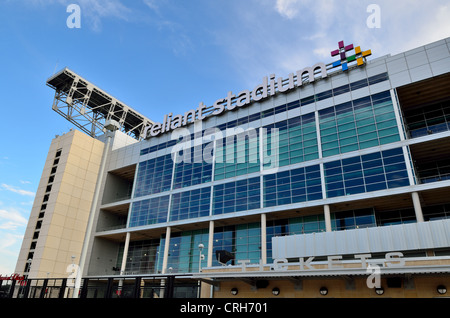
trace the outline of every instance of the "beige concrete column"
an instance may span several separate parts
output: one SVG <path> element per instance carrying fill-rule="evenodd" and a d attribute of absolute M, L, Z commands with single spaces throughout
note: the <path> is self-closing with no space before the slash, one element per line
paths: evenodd
<path fill-rule="evenodd" d="M 413 192 L 411 195 L 412 197 L 415 213 L 417 222 L 424 222 L 423 214 L 422 210 L 419 196 L 417 192 Z"/>
<path fill-rule="evenodd" d="M 207 263 L 207 267 L 211 267 L 212 266 L 213 252 L 213 246 L 214 228 L 214 221 L 210 221 L 209 224 L 209 230 L 208 249 L 208 254 Z"/>
<path fill-rule="evenodd" d="M 124 250 L 122 260 L 120 271 L 120 275 L 123 275 L 125 271 L 126 267 L 126 262 L 128 253 L 130 238 L 130 232 L 127 232 L 126 235 Z"/>
<path fill-rule="evenodd" d="M 120 271 L 120 275 L 124 275 L 124 274 L 126 267 L 126 262 L 128 255 L 129 244 L 130 238 L 130 232 L 127 232 L 126 236 L 124 249 L 121 266 Z M 118 290 L 119 294 L 121 294 L 123 285 L 123 279 L 120 279 L 118 285 Z"/>
<path fill-rule="evenodd" d="M 162 274 L 165 274 L 167 270 L 168 257 L 169 251 L 170 240 L 171 234 L 171 227 L 167 227 L 166 232 L 165 245 L 164 250 L 163 261 L 162 270 Z"/>
<path fill-rule="evenodd" d="M 263 264 L 266 264 L 267 262 L 267 238 L 266 219 L 266 215 L 267 214 L 263 213 L 261 215 L 261 259 Z"/>
<path fill-rule="evenodd" d="M 329 205 L 324 205 L 324 214 L 325 222 L 326 232 L 330 232 L 332 231 L 331 222 L 330 208 Z"/>

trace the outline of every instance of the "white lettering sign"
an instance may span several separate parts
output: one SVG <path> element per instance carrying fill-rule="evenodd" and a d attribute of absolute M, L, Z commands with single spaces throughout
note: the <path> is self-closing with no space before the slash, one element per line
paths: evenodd
<path fill-rule="evenodd" d="M 244 90 L 236 95 L 229 91 L 226 98 L 221 98 L 215 101 L 212 106 L 214 110 L 210 115 L 205 115 L 204 112 L 207 107 L 202 101 L 197 108 L 189 110 L 183 114 L 175 115 L 171 113 L 164 116 L 163 123 L 155 123 L 145 128 L 144 133 L 144 138 L 148 139 L 159 135 L 207 118 L 207 117 L 220 115 L 226 111 L 231 111 L 238 108 L 246 106 L 253 102 L 262 100 L 275 95 L 277 91 L 280 92 L 286 92 L 296 87 L 300 87 L 307 82 L 311 83 L 315 81 L 316 72 L 322 78 L 327 78 L 327 66 L 323 63 L 318 63 L 313 66 L 305 68 L 294 73 L 289 74 L 287 80 L 280 77 L 276 80 L 274 74 L 270 75 L 270 78 L 264 77 L 261 84 L 257 85 L 252 91 Z"/>
<path fill-rule="evenodd" d="M 360 254 L 354 255 L 354 260 L 360 260 L 362 269 L 371 269 L 383 267 L 401 267 L 405 266 L 405 260 L 401 252 L 392 252 L 385 254 L 385 260 L 370 260 L 372 254 Z M 284 258 L 280 259 L 274 259 L 272 264 L 264 264 L 270 267 L 270 270 L 278 271 L 295 270 L 307 271 L 308 270 L 315 270 L 320 269 L 313 264 L 315 257 L 310 257 L 306 259 L 302 257 L 296 262 L 288 262 L 288 260 Z M 344 261 L 342 260 L 343 256 L 339 255 L 334 255 L 332 256 L 327 256 L 327 269 L 340 269 L 344 267 Z M 237 263 L 241 265 L 242 271 L 246 271 L 252 261 L 249 260 L 238 260 Z M 264 265 L 260 259 L 259 267 L 259 271 L 264 271 Z M 320 265 L 324 265 L 322 261 Z"/>

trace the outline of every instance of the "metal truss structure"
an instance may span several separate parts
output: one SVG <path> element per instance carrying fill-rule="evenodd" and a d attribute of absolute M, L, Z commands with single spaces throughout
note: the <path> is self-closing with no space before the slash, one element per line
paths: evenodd
<path fill-rule="evenodd" d="M 105 133 L 105 125 L 108 121 L 113 120 L 119 124 L 119 130 L 136 139 L 140 140 L 144 138 L 144 130 L 146 126 L 154 124 L 154 122 L 134 110 L 67 68 L 65 68 L 47 80 L 47 85 L 55 90 L 55 94 L 52 109 L 61 115 L 81 130 L 92 137 L 96 138 Z"/>

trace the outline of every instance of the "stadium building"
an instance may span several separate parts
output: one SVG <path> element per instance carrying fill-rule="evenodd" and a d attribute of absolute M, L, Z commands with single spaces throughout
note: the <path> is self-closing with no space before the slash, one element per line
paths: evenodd
<path fill-rule="evenodd" d="M 47 85 L 55 91 L 53 109 L 78 127 L 52 141 L 30 217 L 15 273 L 23 278 L 15 295 L 34 297 L 199 297 L 207 298 L 240 297 L 446 297 L 450 279 L 450 37 L 400 54 L 371 58 L 371 50 L 341 41 L 330 53 L 330 61 L 300 68 L 287 75 L 269 74 L 253 87 L 221 96 L 211 105 L 199 104 L 181 114 L 168 113 L 160 122 L 150 120 L 67 68 L 47 79 Z"/>

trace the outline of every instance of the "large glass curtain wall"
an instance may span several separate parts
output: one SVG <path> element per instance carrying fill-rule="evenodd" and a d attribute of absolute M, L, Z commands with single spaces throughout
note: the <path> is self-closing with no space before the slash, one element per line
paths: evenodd
<path fill-rule="evenodd" d="M 260 129 L 251 129 L 233 136 L 228 136 L 213 142 L 190 148 L 184 150 L 182 155 L 178 157 L 175 165 L 172 159 L 172 153 L 139 163 L 134 197 L 139 197 L 206 183 L 258 172 L 273 168 L 286 166 L 319 158 L 318 135 L 319 132 L 323 158 L 360 149 L 382 145 L 400 140 L 399 134 L 392 102 L 389 91 L 380 93 L 323 109 L 318 112 L 320 132 L 316 131 L 315 113 L 311 113 L 281 121 L 262 127 L 262 135 Z M 204 151 L 211 151 L 210 147 L 215 147 L 214 171 L 213 175 L 213 163 L 204 159 Z M 265 162 L 260 163 L 261 152 Z M 260 141 L 262 137 L 263 149 L 260 149 Z M 184 157 L 186 151 L 188 156 Z"/>
<path fill-rule="evenodd" d="M 175 273 L 188 272 L 199 272 L 199 266 L 203 267 L 207 266 L 208 244 L 209 233 L 207 229 L 174 233 L 170 236 L 169 251 L 167 267 L 170 271 Z M 261 244 L 261 232 L 259 223 L 251 223 L 222 227 L 214 228 L 213 245 L 213 266 L 220 266 L 215 257 L 216 250 L 226 250 L 234 254 L 236 260 L 250 260 L 251 263 L 258 263 L 260 258 Z M 163 260 L 163 253 L 166 242 L 165 236 L 162 236 L 158 255 L 156 257 L 158 260 L 158 271 L 161 272 Z M 204 257 L 201 259 L 199 246 L 201 243 L 204 246 L 201 252 Z"/>
<path fill-rule="evenodd" d="M 214 228 L 213 239 L 212 266 L 221 266 L 216 259 L 216 251 L 225 250 L 233 254 L 236 258 L 226 264 L 238 265 L 238 260 L 248 260 L 253 264 L 258 264 L 261 256 L 261 223 L 249 223 Z M 204 268 L 207 264 L 209 229 L 200 230 L 172 233 L 169 246 L 168 265 L 168 271 L 175 273 L 186 272 L 198 272 L 200 263 Z M 416 222 L 414 209 L 412 207 L 402 209 L 382 211 L 377 211 L 373 208 L 368 208 L 335 212 L 331 213 L 331 220 L 332 230 L 336 231 Z M 126 273 L 130 274 L 155 273 L 161 273 L 163 261 L 163 253 L 166 241 L 164 234 L 158 239 L 130 242 L 126 263 Z M 266 222 L 266 234 L 268 263 L 273 262 L 272 255 L 272 237 L 290 235 L 316 233 L 325 231 L 325 222 L 323 214 L 313 214 L 286 219 L 270 220 Z M 450 218 L 450 204 L 423 206 L 425 220 L 434 220 L 446 218 Z M 117 259 L 116 270 L 119 270 L 123 255 L 124 243 L 121 243 Z M 200 261 L 200 253 L 199 244 L 203 244 L 202 254 L 204 258 Z"/>
<path fill-rule="evenodd" d="M 206 267 L 207 263 L 209 230 L 207 229 L 200 230 L 172 233 L 170 240 L 167 267 L 167 272 L 180 273 L 199 272 L 199 266 Z M 261 229 L 259 223 L 249 223 L 215 228 L 213 238 L 213 266 L 220 266 L 215 257 L 216 250 L 224 250 L 228 251 L 234 255 L 236 260 L 248 260 L 252 263 L 259 263 L 261 248 Z M 126 272 L 135 274 L 144 273 L 161 273 L 166 241 L 165 235 L 162 235 L 161 240 L 150 240 L 131 242 L 129 246 L 126 262 Z M 124 243 L 121 243 L 118 254 L 116 268 L 120 268 L 120 264 L 122 260 L 124 248 Z M 202 250 L 198 249 L 200 244 L 204 246 Z"/>
<path fill-rule="evenodd" d="M 138 163 L 134 198 L 147 197 L 131 203 L 129 227 L 141 226 L 229 213 L 243 212 L 266 207 L 273 207 L 320 199 L 353 194 L 410 185 L 402 149 L 398 148 L 344 159 L 325 161 L 321 177 L 321 165 L 313 164 L 268 174 L 266 170 L 272 168 L 274 163 L 261 162 L 261 154 L 270 156 L 277 153 L 277 168 L 356 150 L 380 145 L 400 140 L 390 93 L 388 91 L 342 104 L 331 106 L 319 111 L 290 118 L 227 138 L 216 140 L 211 143 L 186 149 L 184 160 L 173 161 L 171 153 Z M 247 259 L 258 262 L 261 253 L 259 223 L 217 228 L 214 234 L 214 250 L 223 249 L 235 253 L 237 259 Z M 172 234 L 169 248 L 168 265 L 174 272 L 189 272 L 198 271 L 199 261 L 198 243 L 202 242 L 206 246 L 202 253 L 207 254 L 208 234 L 206 230 Z M 289 220 L 286 224 L 268 224 L 268 246 L 270 251 L 270 237 L 282 233 L 310 233 L 324 230 L 323 215 L 303 217 Z M 335 214 L 332 227 L 337 230 L 374 225 L 373 213 L 353 212 L 347 216 Z M 161 269 L 165 240 L 163 236 L 157 248 L 153 248 L 155 270 Z M 202 157 L 205 151 L 210 151 L 213 147 L 216 162 L 206 161 Z M 325 194 L 320 183 L 323 177 L 325 182 Z M 322 146 L 322 154 L 319 153 L 319 140 Z M 128 267 L 134 268 L 131 262 Z M 265 172 L 262 176 L 258 172 Z"/>
<path fill-rule="evenodd" d="M 273 166 L 277 168 L 320 158 L 318 140 L 320 139 L 323 157 L 340 154 L 400 140 L 390 91 L 380 93 L 329 107 L 319 111 L 276 122 L 258 129 L 253 129 L 207 143 L 187 148 L 177 154 L 177 161 L 172 161 L 172 153 L 138 163 L 134 198 L 151 195 L 156 197 L 132 203 L 129 226 L 137 226 L 222 214 L 322 199 L 320 164 L 312 165 L 276 173 L 267 173 Z M 324 163 L 326 197 L 347 195 L 409 185 L 401 148 L 397 148 L 394 158 L 390 158 L 389 151 L 328 162 Z M 264 172 L 264 176 L 255 175 L 250 178 L 231 182 L 226 180 L 260 172 Z M 214 156 L 210 161 L 204 160 L 205 152 L 211 153 L 212 148 Z M 184 187 L 203 186 L 197 189 L 182 191 Z M 260 162 L 263 156 L 271 157 L 271 162 Z M 168 196 L 162 195 L 172 189 L 177 191 Z M 220 181 L 212 186 L 205 183 Z"/>

